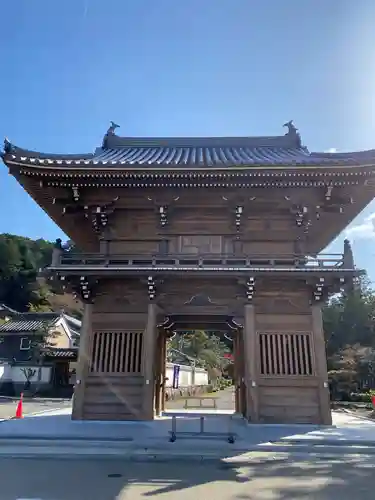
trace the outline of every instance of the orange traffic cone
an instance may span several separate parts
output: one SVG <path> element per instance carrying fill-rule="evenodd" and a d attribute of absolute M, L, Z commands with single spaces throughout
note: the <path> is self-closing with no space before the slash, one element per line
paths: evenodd
<path fill-rule="evenodd" d="M 15 416 L 15 419 L 22 419 L 23 417 L 23 393 L 21 393 L 19 402 L 18 403 Z"/>

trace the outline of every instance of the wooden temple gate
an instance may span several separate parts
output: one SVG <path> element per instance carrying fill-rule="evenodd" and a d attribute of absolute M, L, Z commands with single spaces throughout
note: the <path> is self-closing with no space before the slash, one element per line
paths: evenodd
<path fill-rule="evenodd" d="M 329 399 L 320 304 L 310 306 L 307 300 L 305 309 L 292 316 L 284 300 L 278 305 L 276 298 L 270 305 L 271 298 L 268 294 L 266 298 L 268 307 L 262 308 L 261 298 L 258 305 L 248 304 L 243 306 L 243 316 L 229 319 L 227 315 L 220 313 L 209 315 L 210 306 L 193 307 L 194 316 L 180 314 L 165 316 L 165 312 L 156 303 L 150 303 L 144 315 L 133 313 L 112 313 L 112 329 L 100 329 L 101 321 L 92 326 L 93 305 L 87 303 L 82 339 L 79 369 L 77 373 L 78 384 L 75 393 L 74 418 L 123 420 L 130 419 L 149 420 L 163 411 L 165 403 L 165 383 L 166 339 L 176 326 L 180 329 L 213 327 L 219 329 L 228 324 L 233 339 L 235 400 L 235 410 L 251 422 L 267 422 L 330 423 Z M 135 325 L 143 318 L 144 328 L 120 329 L 119 322 Z M 274 313 L 264 313 L 271 307 Z M 98 318 L 102 318 L 99 307 Z M 201 315 L 196 313 L 201 307 Z"/>
<path fill-rule="evenodd" d="M 80 252 L 64 247 L 57 241 L 49 272 L 59 284 L 74 291 L 85 304 L 73 413 L 75 419 L 149 420 L 163 408 L 164 393 L 165 331 L 174 327 L 165 323 L 167 318 L 180 325 L 190 317 L 202 329 L 217 321 L 230 326 L 234 341 L 236 409 L 252 422 L 273 422 L 330 423 L 329 394 L 321 309 L 329 294 L 352 289 L 353 279 L 357 275 L 349 242 L 345 241 L 343 254 L 327 256 L 319 254 L 375 196 L 375 151 L 345 154 L 310 153 L 302 144 L 300 135 L 291 121 L 284 124 L 288 132 L 280 136 L 217 138 L 131 138 L 116 136 L 117 125 L 112 123 L 95 153 L 79 155 L 49 155 L 19 148 L 6 140 L 2 157 L 10 172 L 75 243 Z"/>

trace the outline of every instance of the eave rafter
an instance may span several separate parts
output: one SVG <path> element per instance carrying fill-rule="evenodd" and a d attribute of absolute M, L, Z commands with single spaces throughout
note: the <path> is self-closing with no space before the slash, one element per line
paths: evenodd
<path fill-rule="evenodd" d="M 330 191 L 334 188 L 346 186 L 367 185 L 371 188 L 371 182 L 366 182 L 375 177 L 375 169 L 366 167 L 345 167 L 341 170 L 337 168 L 323 167 L 281 167 L 257 167 L 253 166 L 240 169 L 217 169 L 213 172 L 186 168 L 182 171 L 167 169 L 154 169 L 151 165 L 147 171 L 143 169 L 138 172 L 134 168 L 132 172 L 123 168 L 94 169 L 90 167 L 85 169 L 73 168 L 51 168 L 27 166 L 19 166 L 19 175 L 30 177 L 37 177 L 42 185 L 48 187 L 69 187 L 73 186 L 98 187 L 107 187 L 158 188 L 162 187 L 179 188 L 198 188 L 202 187 L 225 188 L 229 187 L 244 188 L 279 188 L 294 188 L 323 187 L 328 194 L 323 201 L 327 204 L 335 205 L 334 200 L 330 195 Z"/>

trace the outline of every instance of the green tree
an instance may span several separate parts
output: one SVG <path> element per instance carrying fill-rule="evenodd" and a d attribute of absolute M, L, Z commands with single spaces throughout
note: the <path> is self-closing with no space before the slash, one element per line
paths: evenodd
<path fill-rule="evenodd" d="M 33 364 L 38 365 L 37 374 L 37 381 L 36 386 L 33 392 L 36 393 L 39 391 L 42 378 L 42 367 L 43 367 L 48 349 L 55 346 L 55 342 L 58 332 L 52 331 L 50 323 L 46 322 L 43 327 L 39 328 L 41 329 L 35 333 L 32 340 L 30 348 L 30 356 L 29 361 Z M 28 388 L 31 386 L 28 384 Z"/>
<path fill-rule="evenodd" d="M 193 359 L 197 360 L 197 365 L 207 368 L 215 368 L 221 371 L 227 364 L 224 354 L 230 351 L 226 344 L 220 340 L 220 338 L 214 335 L 208 333 L 202 330 L 197 330 L 182 334 L 176 334 L 170 343 L 170 347 L 179 351 Z M 172 358 L 178 358 L 178 353 Z"/>
<path fill-rule="evenodd" d="M 353 290 L 349 293 L 344 293 L 334 298 L 328 303 L 323 312 L 323 316 L 326 345 L 328 360 L 346 346 L 358 344 L 362 346 L 375 347 L 375 296 L 374 292 L 370 287 L 367 277 L 362 277 L 357 282 Z"/>
<path fill-rule="evenodd" d="M 327 355 L 329 378 L 331 382 L 331 390 L 335 398 L 342 399 L 348 399 L 352 393 L 372 385 L 375 377 L 375 295 L 366 276 L 357 279 L 355 285 L 351 291 L 339 295 L 331 300 L 325 308 L 323 316 Z"/>
<path fill-rule="evenodd" d="M 81 316 L 81 306 L 68 294 L 64 294 L 51 288 L 51 282 L 39 278 L 40 270 L 51 264 L 52 253 L 54 244 L 42 239 L 35 240 L 10 234 L 0 234 L 0 303 L 4 303 L 19 312 L 32 311 L 36 312 L 58 310 L 62 309 L 78 318 Z"/>

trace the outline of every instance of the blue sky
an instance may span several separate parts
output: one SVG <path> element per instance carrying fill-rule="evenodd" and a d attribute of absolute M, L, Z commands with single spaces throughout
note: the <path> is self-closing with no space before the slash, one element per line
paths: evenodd
<path fill-rule="evenodd" d="M 120 135 L 148 136 L 159 135 L 268 135 L 284 133 L 281 125 L 292 118 L 300 131 L 304 144 L 311 150 L 359 150 L 375 148 L 375 2 L 371 0 L 194 0 L 63 0 L 12 0 L 1 4 L 0 135 L 25 148 L 51 152 L 89 152 L 99 145 L 110 120 L 121 124 Z M 0 164 L 0 231 L 50 239 L 60 236 L 60 231 L 7 173 L 5 166 Z M 375 271 L 373 243 L 375 239 L 371 216 L 375 209 L 372 203 L 355 222 L 356 229 L 351 232 L 357 264 L 366 267 L 375 280 Z M 329 249 L 341 251 L 342 238 Z"/>

